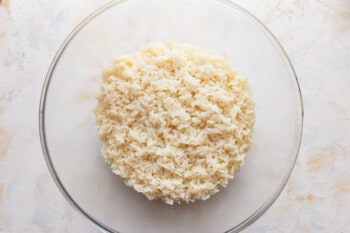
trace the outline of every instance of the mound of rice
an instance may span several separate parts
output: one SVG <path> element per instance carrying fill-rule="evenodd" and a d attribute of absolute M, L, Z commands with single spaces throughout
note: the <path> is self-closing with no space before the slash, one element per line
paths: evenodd
<path fill-rule="evenodd" d="M 187 202 L 200 199 L 205 200 L 219 191 L 219 187 L 226 187 L 229 179 L 232 179 L 244 161 L 246 153 L 250 146 L 254 122 L 254 106 L 246 79 L 238 75 L 229 61 L 224 57 L 218 56 L 208 51 L 188 45 L 168 43 L 152 43 L 134 53 L 118 57 L 104 73 L 95 113 L 102 143 L 102 153 L 114 172 L 124 179 L 125 183 L 150 199 L 160 198 L 170 205 L 176 202 Z"/>

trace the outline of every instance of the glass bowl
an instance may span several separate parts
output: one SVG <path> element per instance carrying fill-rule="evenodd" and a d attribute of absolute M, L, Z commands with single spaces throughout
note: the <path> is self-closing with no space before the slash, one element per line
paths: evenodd
<path fill-rule="evenodd" d="M 289 59 L 282 47 L 265 26 L 249 13 L 230 1 L 220 0 L 130 0 L 128 1 L 113 1 L 94 12 L 76 27 L 61 46 L 50 67 L 43 88 L 40 107 L 40 130 L 43 152 L 50 171 L 59 189 L 72 206 L 102 231 L 131 233 L 138 232 L 237 232 L 248 226 L 263 214 L 274 202 L 284 187 L 290 175 L 296 160 L 301 139 L 303 116 L 302 99 L 296 75 Z M 93 111 L 95 104 L 102 70 L 106 68 L 116 56 L 134 51 L 152 41 L 168 41 L 187 43 L 214 51 L 218 54 L 225 54 L 230 58 L 241 75 L 246 76 L 251 87 L 256 107 L 256 122 L 252 148 L 249 152 L 244 165 L 227 187 L 207 200 L 186 204 L 168 205 L 161 201 L 150 201 L 141 194 L 126 186 L 119 177 L 113 174 L 101 155 L 97 128 Z"/>

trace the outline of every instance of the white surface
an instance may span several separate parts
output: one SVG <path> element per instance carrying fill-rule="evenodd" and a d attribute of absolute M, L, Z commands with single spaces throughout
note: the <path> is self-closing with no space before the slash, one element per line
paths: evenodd
<path fill-rule="evenodd" d="M 256 222 L 244 232 L 350 232 L 350 168 L 350 28 L 350 1 L 344 0 L 328 1 L 324 0 L 264 1 L 251 1 L 237 0 L 236 2 L 254 14 L 269 27 L 285 48 L 295 66 L 303 92 L 305 109 L 305 124 L 303 141 L 298 161 L 289 183 L 274 205 Z M 63 198 L 54 184 L 47 169 L 42 154 L 38 134 L 38 106 L 42 84 L 49 65 L 56 51 L 66 36 L 90 11 L 107 2 L 106 0 L 63 0 L 59 1 L 47 0 L 28 1 L 12 0 L 2 0 L 0 4 L 0 232 L 97 232 L 97 230 L 71 208 Z"/>

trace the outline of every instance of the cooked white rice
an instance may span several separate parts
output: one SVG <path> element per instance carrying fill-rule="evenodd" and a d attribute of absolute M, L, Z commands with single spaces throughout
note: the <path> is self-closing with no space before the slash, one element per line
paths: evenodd
<path fill-rule="evenodd" d="M 205 50 L 188 45 L 169 43 L 152 43 L 134 53 L 118 57 L 104 73 L 102 85 L 95 111 L 102 147 L 102 153 L 114 172 L 123 178 L 127 185 L 142 193 L 150 199 L 160 198 L 169 204 L 176 202 L 203 200 L 218 192 L 220 187 L 225 187 L 243 163 L 246 153 L 250 146 L 254 122 L 254 106 L 246 79 L 238 75 L 226 57 L 218 56 Z"/>

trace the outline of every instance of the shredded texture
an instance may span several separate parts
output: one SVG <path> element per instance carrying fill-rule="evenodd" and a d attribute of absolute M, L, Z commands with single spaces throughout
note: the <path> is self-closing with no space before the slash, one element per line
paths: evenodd
<path fill-rule="evenodd" d="M 174 202 L 187 202 L 200 199 L 205 200 L 218 191 L 220 187 L 225 187 L 244 162 L 245 155 L 250 146 L 254 122 L 254 106 L 246 79 L 238 75 L 229 61 L 225 58 L 202 49 L 183 44 L 169 43 L 152 43 L 134 53 L 118 57 L 104 73 L 102 85 L 95 111 L 102 147 L 102 153 L 114 172 L 123 178 L 126 184 L 151 199 L 160 198 L 170 205 Z"/>

